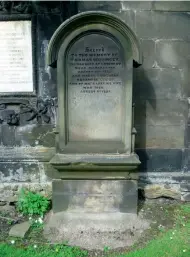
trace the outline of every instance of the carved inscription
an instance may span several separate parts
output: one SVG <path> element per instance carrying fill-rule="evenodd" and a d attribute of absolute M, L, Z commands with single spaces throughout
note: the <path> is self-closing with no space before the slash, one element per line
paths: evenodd
<path fill-rule="evenodd" d="M 32 53 L 31 30 L 31 21 L 1 21 L 0 24 L 0 92 L 33 92 L 32 65 Z"/>
<path fill-rule="evenodd" d="M 94 48 L 87 46 L 78 53 L 70 53 L 69 58 L 69 63 L 71 68 L 74 69 L 69 85 L 72 85 L 81 87 L 80 93 L 111 93 L 111 90 L 114 85 L 122 85 L 121 77 L 118 71 L 122 64 L 120 59 L 118 49 L 109 49 L 105 46 L 98 48 Z"/>
<path fill-rule="evenodd" d="M 69 121 L 69 140 L 79 141 L 92 140 L 121 140 L 124 91 L 124 71 L 123 52 L 119 45 L 112 39 L 104 35 L 92 34 L 83 37 L 73 44 L 67 54 L 68 86 L 68 99 Z"/>

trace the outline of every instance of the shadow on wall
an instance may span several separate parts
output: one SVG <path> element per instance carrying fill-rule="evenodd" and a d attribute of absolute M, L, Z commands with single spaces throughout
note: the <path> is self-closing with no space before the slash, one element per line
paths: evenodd
<path fill-rule="evenodd" d="M 146 132 L 147 124 L 147 104 L 149 104 L 156 113 L 156 97 L 153 85 L 152 84 L 147 77 L 143 67 L 138 67 L 140 68 L 133 69 L 133 103 L 135 103 L 135 111 L 134 124 L 137 131 L 136 144 L 135 143 L 136 152 L 140 158 L 141 164 L 139 167 L 139 171 L 142 172 L 146 173 L 147 172 L 147 168 L 148 154 L 146 153 L 147 137 L 147 130 Z M 139 195 L 140 198 L 142 198 L 142 195 Z M 148 182 L 147 180 L 146 183 Z"/>

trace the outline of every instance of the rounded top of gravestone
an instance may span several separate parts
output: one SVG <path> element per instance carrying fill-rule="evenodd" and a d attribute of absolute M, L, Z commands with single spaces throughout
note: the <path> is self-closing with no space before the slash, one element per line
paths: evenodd
<path fill-rule="evenodd" d="M 138 66 L 142 64 L 142 55 L 140 47 L 140 43 L 135 34 L 132 30 L 126 23 L 116 16 L 112 14 L 106 12 L 98 11 L 90 11 L 86 12 L 83 12 L 71 17 L 61 24 L 54 33 L 50 41 L 48 48 L 47 59 L 47 63 L 49 66 L 56 67 L 58 57 L 58 53 L 60 48 L 62 44 L 69 34 L 73 32 L 81 27 L 87 26 L 91 24 L 99 24 L 106 25 L 116 30 L 122 34 L 126 39 L 130 41 L 132 49 L 132 53 L 134 62 L 134 66 Z"/>

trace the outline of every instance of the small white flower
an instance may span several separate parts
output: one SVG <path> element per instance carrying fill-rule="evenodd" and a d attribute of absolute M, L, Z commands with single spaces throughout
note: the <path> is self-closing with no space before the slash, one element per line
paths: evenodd
<path fill-rule="evenodd" d="M 32 217 L 29 217 L 29 220 L 32 220 Z"/>
<path fill-rule="evenodd" d="M 172 232 L 173 235 L 175 235 L 175 232 Z"/>
<path fill-rule="evenodd" d="M 174 237 L 170 237 L 171 241 L 173 238 Z"/>
<path fill-rule="evenodd" d="M 34 245 L 34 248 L 37 248 L 37 245 Z"/>
<path fill-rule="evenodd" d="M 182 225 L 185 227 L 185 224 Z"/>
<path fill-rule="evenodd" d="M 35 220 L 35 223 L 38 223 L 38 220 Z"/>
<path fill-rule="evenodd" d="M 38 221 L 41 225 L 43 222 L 44 221 L 40 218 L 39 217 Z"/>
<path fill-rule="evenodd" d="M 11 240 L 11 244 L 14 244 L 16 242 L 13 240 Z"/>
<path fill-rule="evenodd" d="M 186 249 L 184 249 L 183 252 L 186 252 Z"/>

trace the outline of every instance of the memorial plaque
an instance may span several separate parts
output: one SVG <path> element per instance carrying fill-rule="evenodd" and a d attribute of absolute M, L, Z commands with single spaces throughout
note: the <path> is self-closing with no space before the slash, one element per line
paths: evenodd
<path fill-rule="evenodd" d="M 112 38 L 106 35 L 94 33 L 94 34 L 85 35 L 76 41 L 74 43 L 67 52 L 67 61 L 66 59 L 68 74 L 68 127 L 69 141 L 87 141 L 102 140 L 121 141 L 123 125 L 122 118 L 124 115 L 124 102 L 125 98 L 124 89 L 125 75 L 126 77 L 124 66 L 124 53 L 118 42 Z"/>
<path fill-rule="evenodd" d="M 33 92 L 33 78 L 32 55 L 31 27 L 31 21 L 1 21 L 0 24 L 0 92 L 6 93 L 15 92 Z"/>

